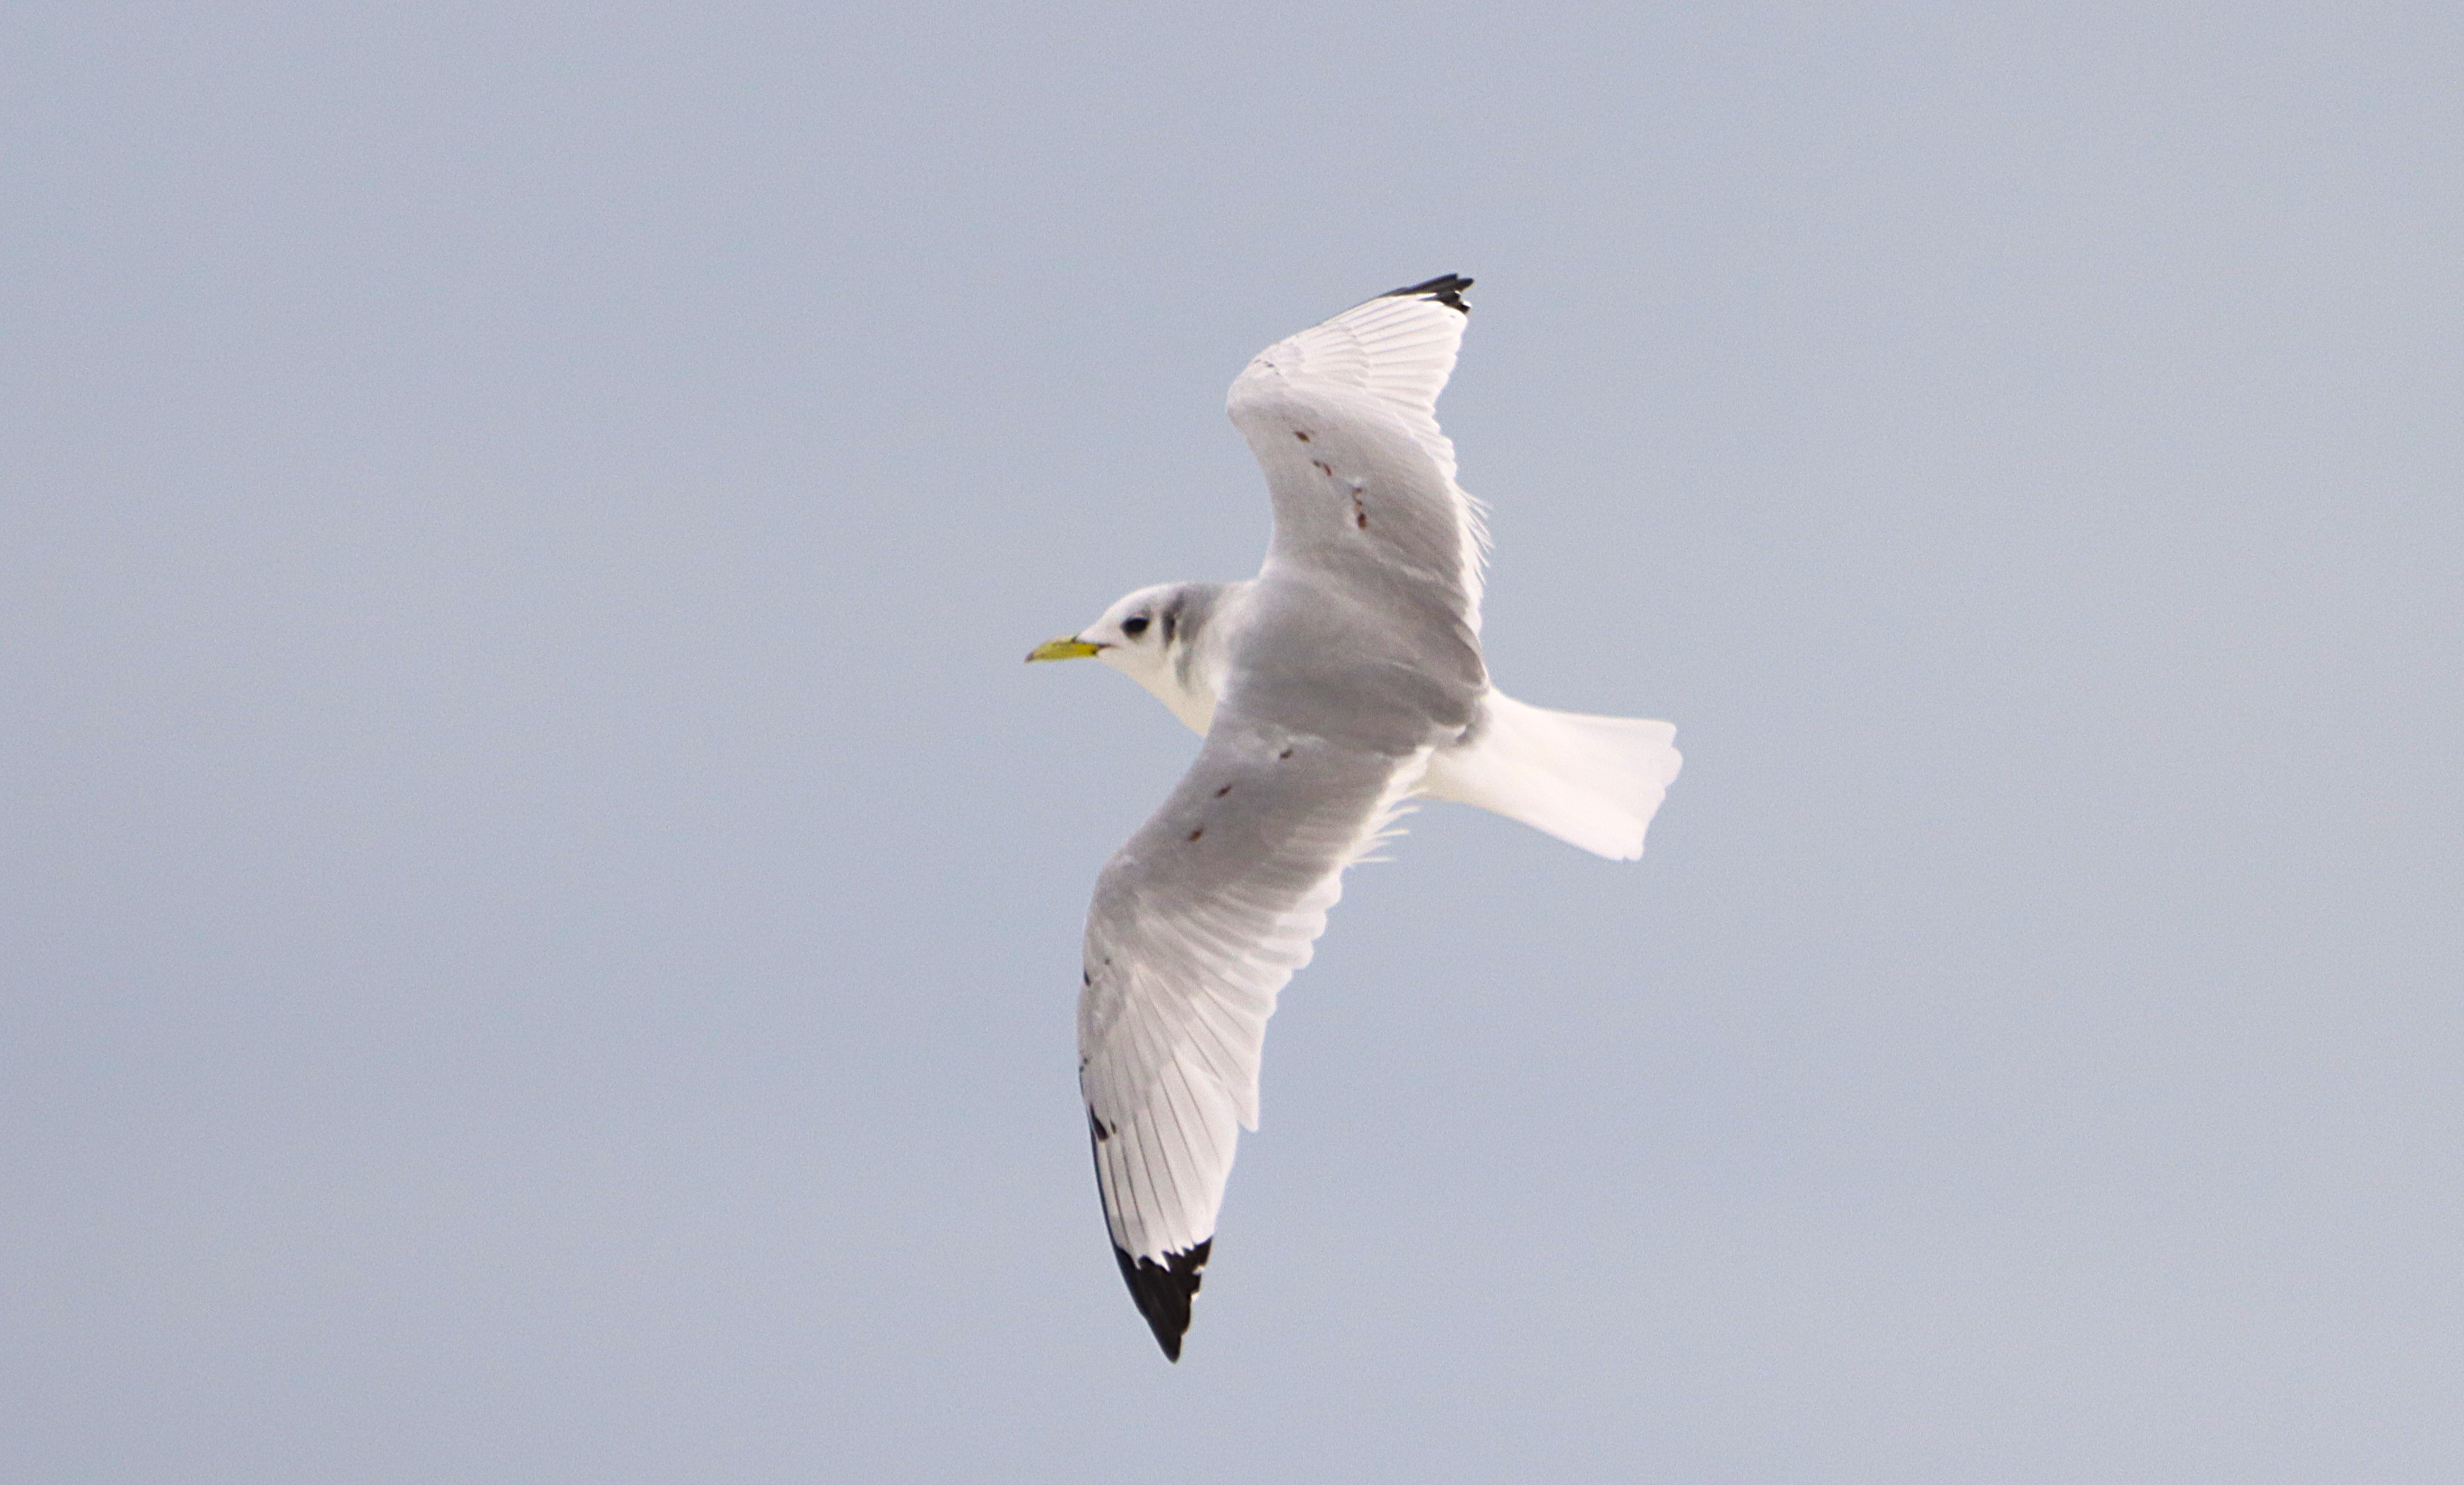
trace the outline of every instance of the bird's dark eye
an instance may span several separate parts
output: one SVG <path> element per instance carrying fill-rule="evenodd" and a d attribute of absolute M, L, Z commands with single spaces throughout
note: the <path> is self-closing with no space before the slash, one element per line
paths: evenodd
<path fill-rule="evenodd" d="M 1123 633 L 1133 638 L 1140 635 L 1149 627 L 1150 620 L 1147 615 L 1136 615 L 1123 621 L 1121 626 Z"/>

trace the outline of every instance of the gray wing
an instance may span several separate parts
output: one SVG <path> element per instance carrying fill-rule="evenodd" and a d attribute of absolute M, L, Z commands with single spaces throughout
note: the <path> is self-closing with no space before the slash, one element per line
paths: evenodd
<path fill-rule="evenodd" d="M 1475 638 L 1479 629 L 1485 530 L 1479 506 L 1457 485 L 1454 448 L 1436 422 L 1435 404 L 1455 364 L 1468 313 L 1461 295 L 1471 280 L 1451 275 L 1377 297 L 1274 345 L 1256 357 L 1231 386 L 1227 409 L 1266 474 L 1276 523 L 1265 569 L 1295 568 L 1375 588 L 1384 601 L 1407 592 Z"/>
<path fill-rule="evenodd" d="M 1198 759 L 1163 806 L 1112 859 L 1099 878 L 1087 927 L 1079 1013 L 1080 1076 L 1108 1226 L 1123 1277 L 1167 1355 L 1177 1360 L 1242 1127 L 1256 1128 L 1263 1035 L 1281 989 L 1308 959 L 1340 890 L 1340 873 L 1377 839 L 1426 761 L 1426 749 L 1397 753 L 1288 730 L 1221 708 Z"/>

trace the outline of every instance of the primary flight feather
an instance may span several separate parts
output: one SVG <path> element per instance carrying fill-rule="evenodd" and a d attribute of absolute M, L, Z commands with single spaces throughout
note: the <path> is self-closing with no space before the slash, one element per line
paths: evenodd
<path fill-rule="evenodd" d="M 1242 1126 L 1255 1129 L 1264 1032 L 1281 989 L 1309 957 L 1349 866 L 1380 840 L 1409 798 L 1449 799 L 1493 810 L 1608 858 L 1634 859 L 1680 760 L 1669 723 L 1548 711 L 1510 699 L 1489 685 L 1479 640 L 1485 534 L 1480 508 L 1455 482 L 1455 451 L 1434 417 L 1467 319 L 1469 278 L 1448 275 L 1381 295 L 1261 352 L 1232 384 L 1227 409 L 1267 476 L 1274 528 L 1260 575 L 1243 582 L 1162 584 L 1127 595 L 1086 629 L 1036 648 L 1030 661 L 1092 656 L 1136 679 L 1206 740 L 1179 786 L 1100 873 L 1088 919 L 1078 1015 L 1080 1079 L 1108 1229 L 1122 1275 L 1166 1356 L 1177 1361 Z"/>

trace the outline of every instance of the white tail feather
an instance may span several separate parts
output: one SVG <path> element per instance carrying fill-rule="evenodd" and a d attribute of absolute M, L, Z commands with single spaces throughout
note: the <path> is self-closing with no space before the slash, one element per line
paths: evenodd
<path fill-rule="evenodd" d="M 1424 797 L 1471 804 L 1508 817 L 1603 857 L 1629 861 L 1642 855 L 1645 829 L 1680 769 L 1682 757 L 1672 745 L 1675 728 L 1663 721 L 1585 715 L 1539 709 L 1491 690 L 1482 700 L 1480 720 L 1463 745 L 1435 753 L 1417 791 Z"/>

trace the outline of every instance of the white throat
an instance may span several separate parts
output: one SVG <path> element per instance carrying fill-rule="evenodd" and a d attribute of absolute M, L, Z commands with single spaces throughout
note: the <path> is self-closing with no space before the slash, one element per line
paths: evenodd
<path fill-rule="evenodd" d="M 1167 707 L 1177 718 L 1201 736 L 1207 735 L 1229 669 L 1229 644 L 1240 629 L 1248 583 L 1228 584 L 1194 640 L 1155 650 L 1107 650 L 1101 658 L 1135 680 Z"/>
<path fill-rule="evenodd" d="M 1184 724 L 1202 736 L 1208 732 L 1218 699 L 1216 677 L 1208 672 L 1202 648 L 1186 667 L 1171 664 L 1148 671 L 1133 673 L 1133 678 L 1157 698 Z M 1181 673 L 1185 668 L 1188 673 L 1185 683 Z"/>

